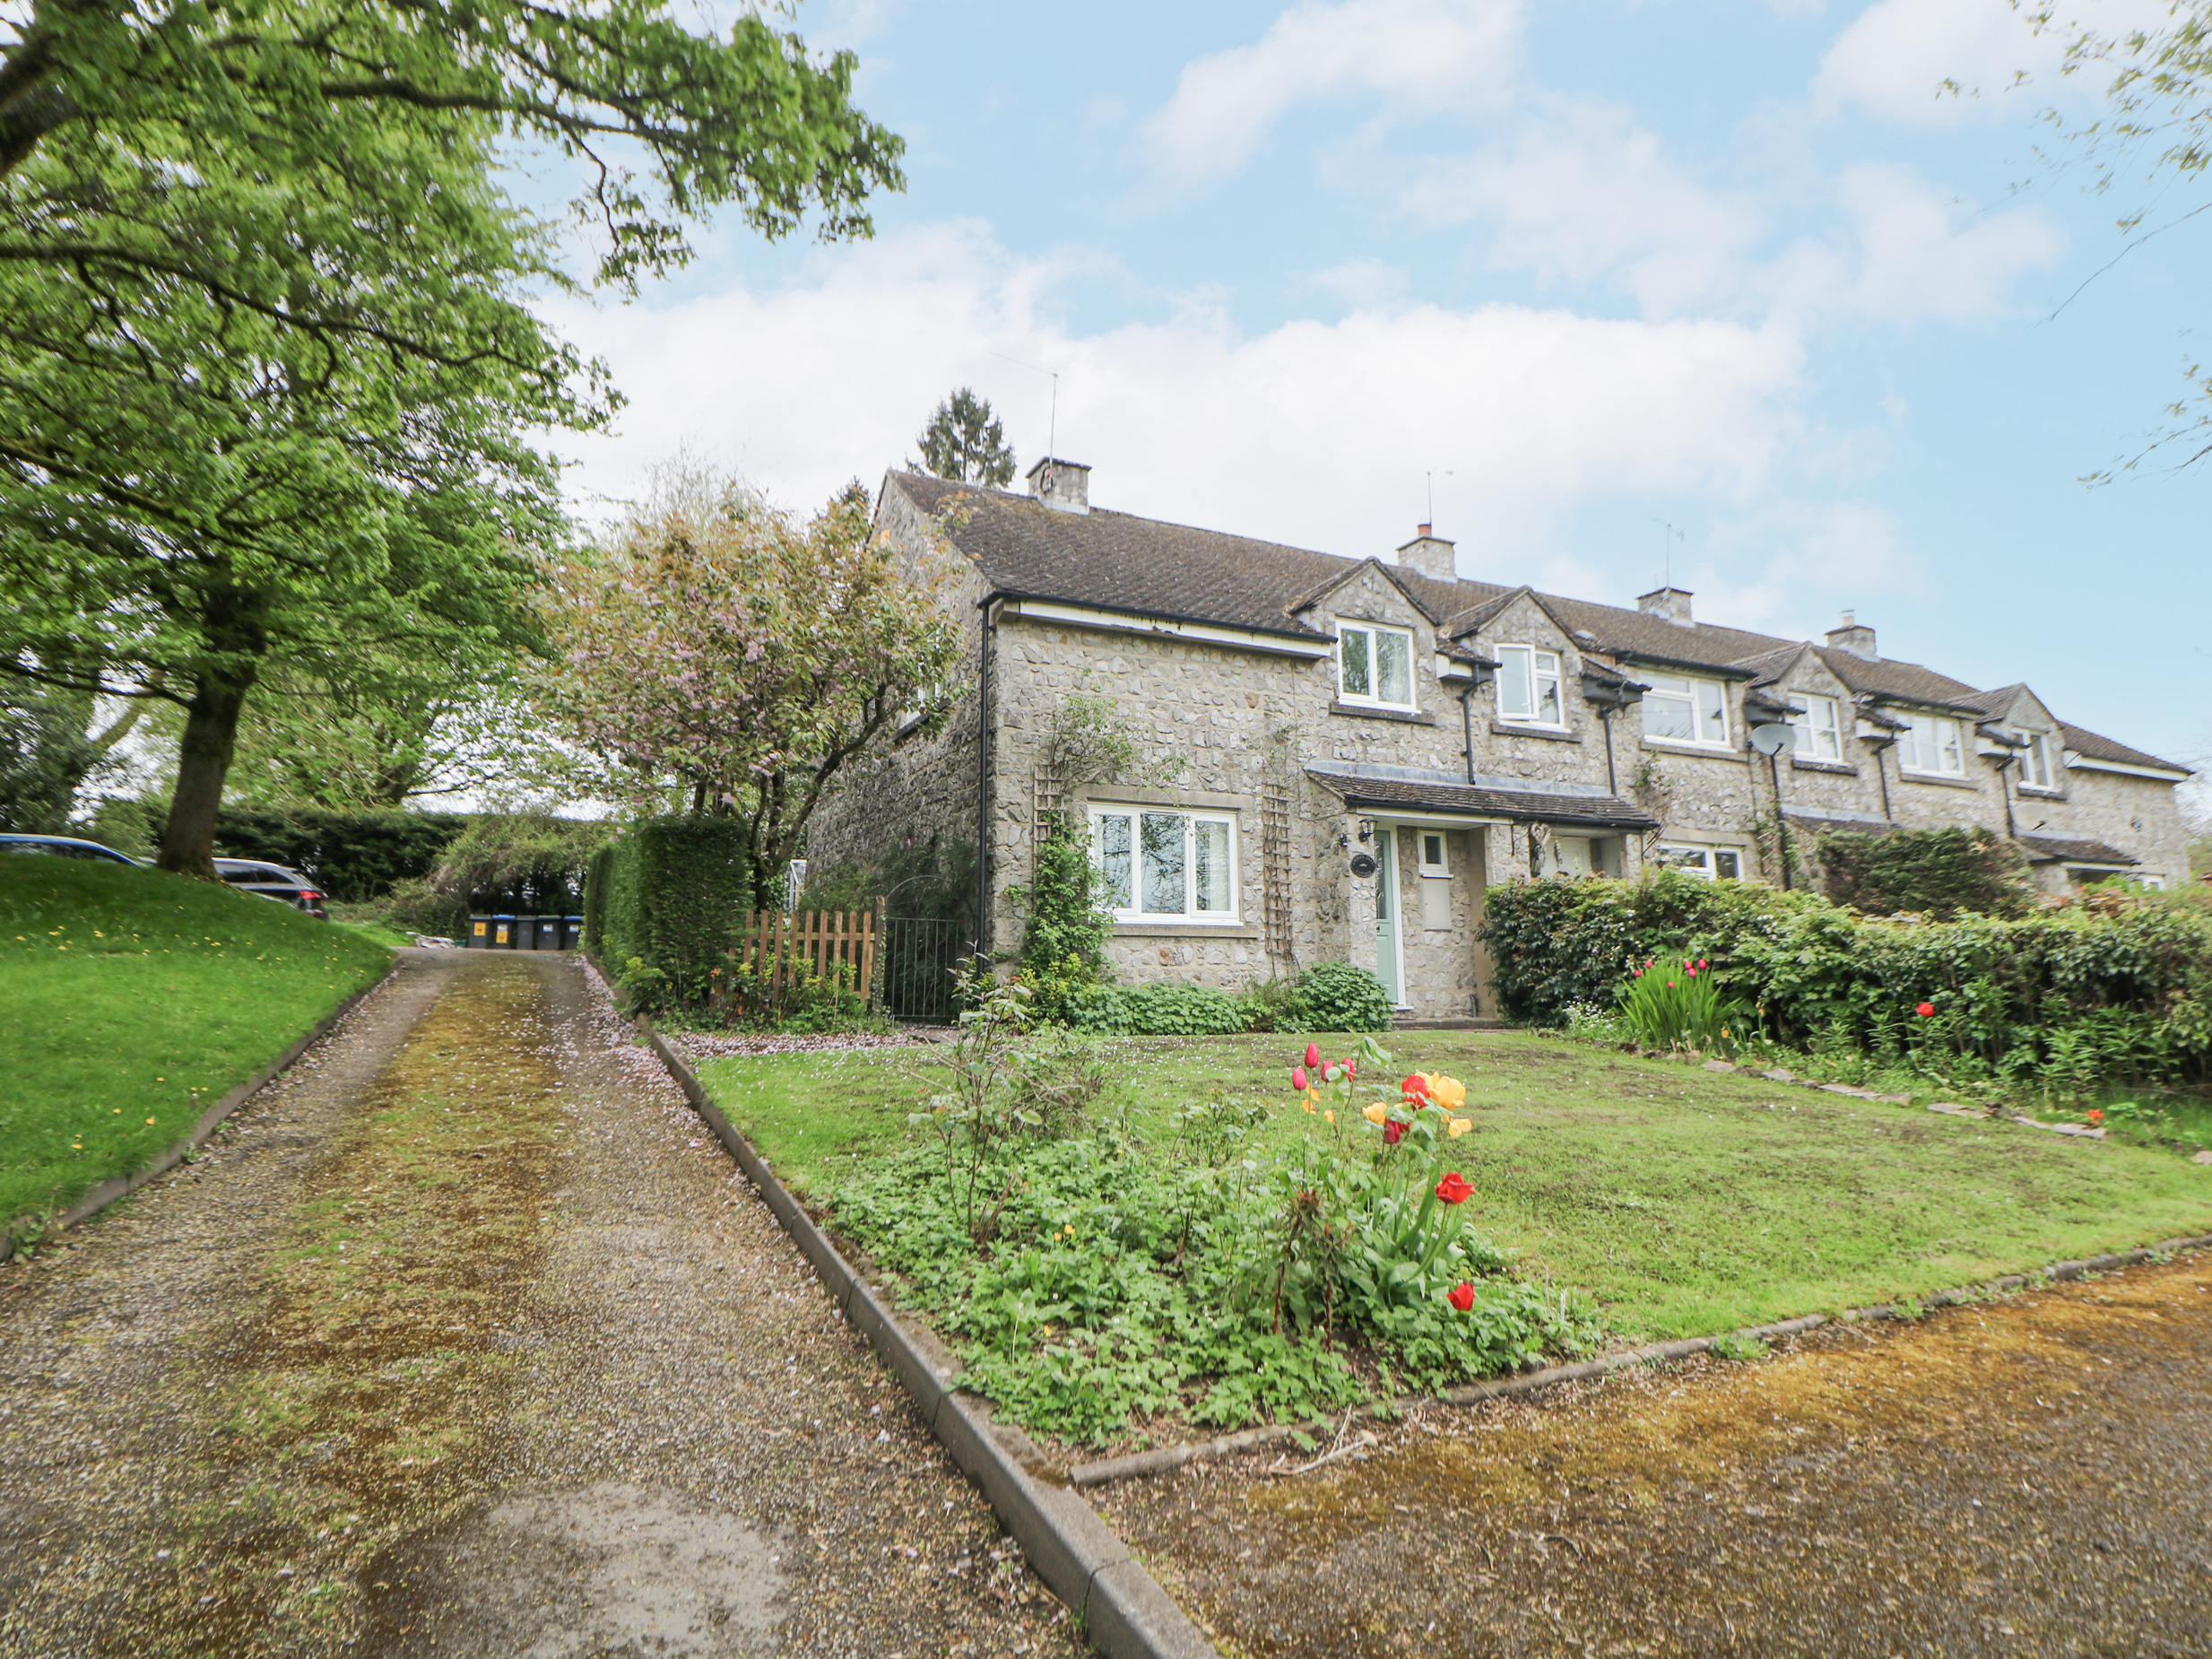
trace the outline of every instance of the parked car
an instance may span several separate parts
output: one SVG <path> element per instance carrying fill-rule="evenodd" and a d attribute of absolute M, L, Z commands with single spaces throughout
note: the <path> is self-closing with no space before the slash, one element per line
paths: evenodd
<path fill-rule="evenodd" d="M 322 892 L 308 877 L 286 867 L 262 861 L 217 857 L 213 861 L 217 873 L 229 885 L 291 905 L 310 916 L 327 918 Z"/>
<path fill-rule="evenodd" d="M 73 837 L 10 833 L 0 835 L 0 853 L 45 855 L 83 859 L 113 861 L 129 864 L 138 864 L 141 861 L 95 842 Z"/>

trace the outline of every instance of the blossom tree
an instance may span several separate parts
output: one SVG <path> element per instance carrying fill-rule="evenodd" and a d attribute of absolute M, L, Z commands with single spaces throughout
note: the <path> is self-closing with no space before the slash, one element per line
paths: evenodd
<path fill-rule="evenodd" d="M 605 545 L 566 560 L 554 573 L 547 624 L 557 658 L 540 682 L 542 706 L 583 748 L 612 763 L 610 788 L 642 804 L 666 803 L 672 786 L 686 792 L 691 812 L 731 812 L 746 821 L 755 904 L 773 904 L 779 873 L 800 849 L 810 817 L 857 756 L 937 733 L 946 716 L 961 641 L 951 615 L 872 533 L 867 496 L 855 482 L 805 522 L 745 491 L 681 472 Z"/>

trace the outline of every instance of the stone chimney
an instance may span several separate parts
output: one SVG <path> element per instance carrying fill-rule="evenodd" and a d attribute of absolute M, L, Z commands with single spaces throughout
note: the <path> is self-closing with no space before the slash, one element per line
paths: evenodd
<path fill-rule="evenodd" d="M 1828 631 L 1826 637 L 1829 646 L 1849 653 L 1868 662 L 1878 662 L 1875 629 L 1856 623 L 1854 612 L 1847 610 L 1843 612 L 1842 626 Z"/>
<path fill-rule="evenodd" d="M 1672 623 L 1686 628 L 1694 627 L 1691 603 L 1693 596 L 1692 591 L 1667 586 L 1638 596 L 1637 608 L 1645 614 L 1660 616 Z"/>
<path fill-rule="evenodd" d="M 1456 581 L 1455 544 L 1452 540 L 1436 537 L 1431 524 L 1418 525 L 1416 537 L 1398 549 L 1396 558 L 1400 565 L 1437 580 Z"/>
<path fill-rule="evenodd" d="M 1054 509 L 1080 514 L 1088 514 L 1088 479 L 1091 468 L 1085 465 L 1048 456 L 1036 463 L 1027 473 L 1031 495 Z"/>

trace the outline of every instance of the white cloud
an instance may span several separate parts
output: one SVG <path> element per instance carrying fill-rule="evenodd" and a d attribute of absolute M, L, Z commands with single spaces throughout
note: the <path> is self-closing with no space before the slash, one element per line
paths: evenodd
<path fill-rule="evenodd" d="M 1761 280 L 1785 314 L 1868 317 L 1895 323 L 1928 319 L 1972 323 L 1999 317 L 2016 308 L 2013 288 L 2019 276 L 2057 260 L 2065 250 L 2066 235 L 2048 211 L 2033 206 L 1985 213 L 1936 190 L 1907 168 L 1866 165 L 1846 169 L 1839 180 L 1838 194 L 1850 222 L 1849 250 L 1807 240 L 1788 251 Z"/>
<path fill-rule="evenodd" d="M 1904 604 L 1922 595 L 1921 566 L 1906 556 L 1895 515 L 1877 503 L 1860 500 L 1796 501 L 1778 498 L 1715 527 L 1709 554 L 1697 562 L 1692 579 L 1699 620 L 1799 638 L 1819 639 L 1847 607 L 1878 628 L 1886 607 L 1902 621 Z"/>
<path fill-rule="evenodd" d="M 1046 383 L 1005 358 L 1060 370 L 1057 449 L 1094 465 L 1098 504 L 1359 555 L 1395 546 L 1420 515 L 1425 471 L 1453 469 L 1451 499 L 1472 504 L 1456 534 L 1470 570 L 1523 572 L 1558 512 L 1591 499 L 1662 495 L 1739 505 L 1769 487 L 1794 434 L 1801 350 L 1788 329 L 1730 322 L 1607 320 L 1519 306 L 1360 309 L 1335 323 L 1300 320 L 1248 335 L 1208 308 L 1085 335 L 1059 326 L 1048 303 L 1059 266 L 1011 257 L 970 224 L 938 226 L 823 256 L 808 281 L 759 293 L 737 287 L 679 304 L 555 317 L 608 359 L 630 401 L 617 437 L 574 442 L 580 492 L 632 493 L 645 465 L 686 444 L 800 506 L 905 458 L 930 408 L 950 387 L 971 383 L 996 404 L 1026 464 L 1045 447 Z"/>
<path fill-rule="evenodd" d="M 1480 109 L 1505 103 L 1518 59 L 1521 0 L 1343 0 L 1333 5 L 1306 0 L 1279 14 L 1261 39 L 1186 65 L 1174 95 L 1147 125 L 1146 136 L 1162 169 L 1193 182 L 1226 176 L 1243 166 L 1282 115 L 1302 101 L 1350 92 L 1375 92 L 1426 114 L 1444 108 Z"/>
<path fill-rule="evenodd" d="M 2053 25 L 2038 32 L 2028 21 L 2027 11 L 2003 0 L 1879 0 L 1854 19 L 1824 56 L 1813 85 L 1815 108 L 1826 113 L 1849 103 L 1893 120 L 1930 126 L 1954 125 L 2004 109 L 2003 94 L 2026 78 L 2030 96 L 2040 100 L 2052 97 L 2066 44 L 2083 24 L 2111 32 L 2153 26 L 2169 15 L 2165 0 L 2090 0 L 2057 9 Z"/>
<path fill-rule="evenodd" d="M 1739 290 L 1748 248 L 1761 230 L 1760 215 L 1749 203 L 1707 188 L 1685 176 L 1669 161 L 1656 135 L 1635 127 L 1623 112 L 1588 104 L 1553 109 L 1522 132 L 1513 148 L 1435 166 L 1405 194 L 1403 206 L 1433 228 L 1477 219 L 1491 228 L 1491 263 L 1576 284 L 1616 280 L 1650 313 L 1667 314 Z"/>

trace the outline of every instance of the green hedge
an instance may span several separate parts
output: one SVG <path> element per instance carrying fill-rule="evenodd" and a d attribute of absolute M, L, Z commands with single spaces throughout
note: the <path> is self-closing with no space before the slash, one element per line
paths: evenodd
<path fill-rule="evenodd" d="M 733 817 L 674 817 L 646 821 L 592 856 L 584 906 L 586 944 L 626 986 L 637 1004 L 646 1008 L 704 1004 L 711 969 L 722 964 L 743 915 L 750 910 L 750 861 L 744 824 Z"/>
<path fill-rule="evenodd" d="M 1794 1046 L 1831 1045 L 1875 1055 L 1915 1057 L 1930 1070 L 1952 1078 L 2077 1082 L 2088 1076 L 2193 1082 L 2212 1074 L 2212 921 L 2194 908 L 2152 899 L 2067 907 L 2014 920 L 1969 915 L 1947 924 L 1868 919 L 1815 896 L 1661 872 L 1635 882 L 1522 882 L 1489 890 L 1482 936 L 1494 959 L 1500 1003 L 1510 1015 L 1534 1023 L 1561 1025 L 1574 1004 L 1610 1010 L 1632 968 L 1652 957 L 1708 959 L 1720 991 L 1757 1005 L 1767 1034 Z"/>
<path fill-rule="evenodd" d="M 1391 1011 L 1386 992 L 1372 973 L 1346 963 L 1321 963 L 1290 981 L 1257 988 L 1238 997 L 1210 986 L 1174 984 L 1134 986 L 1080 985 L 1066 992 L 1060 1006 L 1061 1016 L 1073 1029 L 1102 1035 L 1222 1035 L 1253 1031 L 1360 1031 L 1389 1029 Z"/>
<path fill-rule="evenodd" d="M 282 812 L 227 806 L 219 812 L 213 843 L 218 856 L 265 859 L 312 875 L 329 898 L 344 902 L 362 902 L 383 897 L 397 881 L 427 875 L 446 847 L 470 821 L 464 814 L 390 811 L 344 812 L 306 810 Z M 157 836 L 165 808 L 149 808 Z"/>

